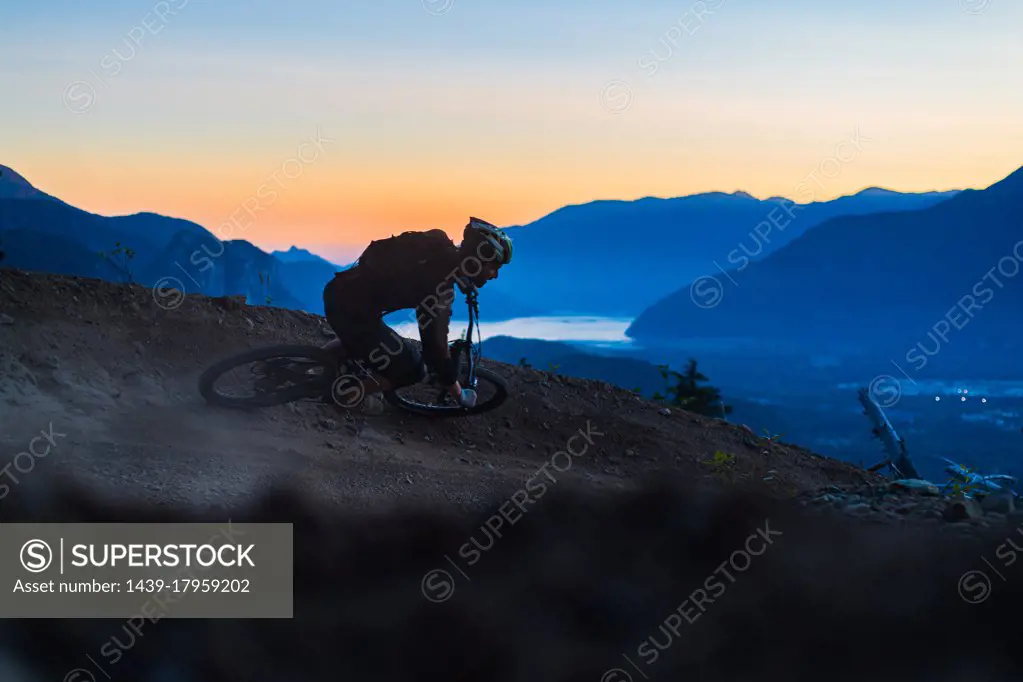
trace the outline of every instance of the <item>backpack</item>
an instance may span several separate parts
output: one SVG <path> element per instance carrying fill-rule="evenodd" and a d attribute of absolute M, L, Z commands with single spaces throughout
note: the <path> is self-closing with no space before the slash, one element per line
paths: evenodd
<path fill-rule="evenodd" d="M 397 279 L 405 276 L 428 263 L 450 258 L 455 249 L 454 245 L 448 236 L 440 229 L 423 232 L 408 231 L 388 238 L 372 241 L 359 258 L 357 263 L 360 269 L 384 280 Z"/>

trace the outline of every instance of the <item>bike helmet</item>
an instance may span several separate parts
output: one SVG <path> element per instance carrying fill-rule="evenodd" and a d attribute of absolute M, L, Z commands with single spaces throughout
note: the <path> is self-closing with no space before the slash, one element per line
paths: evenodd
<path fill-rule="evenodd" d="M 501 229 L 490 223 L 474 217 L 470 217 L 470 222 L 466 225 L 463 235 L 463 243 L 473 249 L 485 243 L 492 247 L 496 256 L 496 264 L 501 265 L 506 265 L 512 261 L 512 241 Z"/>

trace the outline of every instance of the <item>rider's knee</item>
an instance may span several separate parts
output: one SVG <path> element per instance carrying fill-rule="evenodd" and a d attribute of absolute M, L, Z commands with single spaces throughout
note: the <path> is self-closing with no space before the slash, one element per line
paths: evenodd
<path fill-rule="evenodd" d="M 413 349 L 409 348 L 405 352 L 396 357 L 384 374 L 393 387 L 398 388 L 412 385 L 421 382 L 426 377 L 427 371 L 420 356 Z"/>
<path fill-rule="evenodd" d="M 424 364 L 419 358 L 415 358 L 415 360 L 408 363 L 405 369 L 397 380 L 398 386 L 408 386 L 419 383 L 425 379 L 427 375 L 427 370 Z"/>

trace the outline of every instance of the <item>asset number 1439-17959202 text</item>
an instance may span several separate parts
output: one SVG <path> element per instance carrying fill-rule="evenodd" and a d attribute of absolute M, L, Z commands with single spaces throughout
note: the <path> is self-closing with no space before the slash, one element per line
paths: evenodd
<path fill-rule="evenodd" d="M 158 592 L 195 593 L 250 593 L 250 579 L 176 579 L 167 581 L 160 579 L 141 579 L 127 582 L 127 592 L 154 593 Z"/>

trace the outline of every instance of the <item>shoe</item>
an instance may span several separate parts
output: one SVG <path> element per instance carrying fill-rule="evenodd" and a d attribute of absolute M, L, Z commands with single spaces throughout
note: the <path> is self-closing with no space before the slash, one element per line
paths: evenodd
<path fill-rule="evenodd" d="M 384 409 L 384 401 L 382 397 L 377 394 L 365 395 L 359 406 L 359 410 L 364 414 L 371 416 L 377 416 L 383 413 Z"/>

